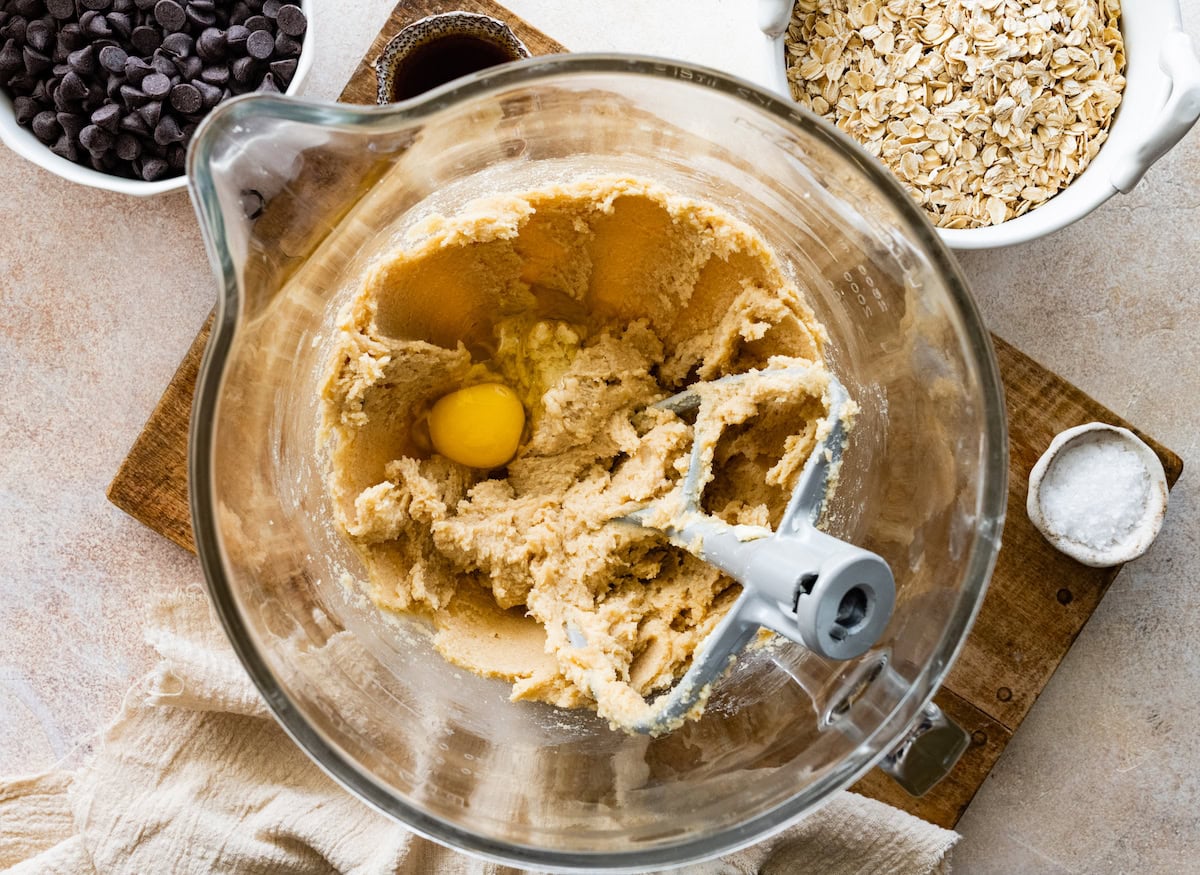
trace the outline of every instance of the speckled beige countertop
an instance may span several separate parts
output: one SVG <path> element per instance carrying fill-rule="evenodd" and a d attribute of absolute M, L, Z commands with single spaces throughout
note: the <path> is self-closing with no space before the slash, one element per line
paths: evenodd
<path fill-rule="evenodd" d="M 1173 493 L 1164 531 L 1150 553 L 1123 571 L 960 823 L 965 838 L 954 856 L 956 873 L 1200 872 L 1200 414 L 1200 134 L 1195 131 L 1128 196 L 1115 198 L 1088 219 L 1038 243 L 961 258 L 991 328 L 1179 452 L 1189 466 Z M 75 187 L 0 149 L 0 659 L 0 774 L 38 771 L 79 747 L 113 714 L 131 680 L 150 666 L 140 630 L 144 607 L 158 590 L 202 579 L 197 560 L 109 506 L 103 492 L 214 300 L 213 286 L 190 204 L 184 194 L 143 202 Z M 573 49 L 650 51 L 750 74 L 759 38 L 745 0 L 596 0 L 590 4 L 508 0 L 508 6 Z M 334 97 L 395 1 L 372 0 L 353 4 L 320 4 L 315 14 L 319 53 L 307 93 Z M 1185 27 L 1200 39 L 1200 0 L 1183 0 Z"/>

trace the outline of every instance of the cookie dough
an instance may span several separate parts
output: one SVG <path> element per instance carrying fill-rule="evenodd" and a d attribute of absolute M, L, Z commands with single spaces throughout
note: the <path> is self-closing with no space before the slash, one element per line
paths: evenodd
<path fill-rule="evenodd" d="M 622 516 L 677 489 L 691 448 L 692 422 L 648 406 L 699 380 L 805 362 L 823 371 L 824 330 L 760 237 L 738 219 L 643 180 L 606 177 L 474 202 L 457 214 L 425 221 L 402 249 L 377 262 L 340 314 L 336 347 L 323 388 L 324 427 L 319 440 L 328 453 L 327 486 L 337 525 L 362 555 L 371 599 L 382 609 L 423 614 L 431 621 L 436 649 L 456 665 L 511 683 L 513 699 L 592 708 L 618 726 L 644 718 L 656 691 L 666 690 L 687 669 L 692 653 L 738 596 L 737 584 L 651 530 L 622 520 Z M 704 509 L 732 523 L 765 526 L 778 522 L 826 409 L 819 378 L 777 396 L 722 399 L 723 427 L 713 437 L 711 478 L 703 493 Z M 437 400 L 468 385 L 499 382 L 516 391 L 527 413 L 519 450 L 505 467 L 488 470 L 467 467 L 432 452 L 427 415 Z"/>

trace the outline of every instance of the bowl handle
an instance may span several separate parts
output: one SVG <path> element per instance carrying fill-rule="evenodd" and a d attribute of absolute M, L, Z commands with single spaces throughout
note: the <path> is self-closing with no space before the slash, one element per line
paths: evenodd
<path fill-rule="evenodd" d="M 1200 117 L 1200 63 L 1190 37 L 1177 27 L 1166 34 L 1160 57 L 1160 65 L 1168 80 L 1170 93 L 1156 121 L 1139 146 L 1119 163 L 1111 178 L 1114 187 L 1125 194 L 1131 191 L 1153 164 L 1183 138 Z"/>
<path fill-rule="evenodd" d="M 906 792 L 915 797 L 922 796 L 947 775 L 970 744 L 970 737 L 962 728 L 945 716 L 939 707 L 930 703 L 923 710 L 903 738 L 879 763 L 880 768 L 897 781 Z"/>
<path fill-rule="evenodd" d="M 758 26 L 768 40 L 768 50 L 763 53 L 756 72 L 751 78 L 762 87 L 779 95 L 790 101 L 791 97 L 789 81 L 786 74 L 786 37 L 795 0 L 758 0 L 756 13 Z"/>
<path fill-rule="evenodd" d="M 766 35 L 774 39 L 782 36 L 786 33 L 790 20 L 795 0 L 758 0 L 758 7 L 757 14 L 759 27 Z"/>

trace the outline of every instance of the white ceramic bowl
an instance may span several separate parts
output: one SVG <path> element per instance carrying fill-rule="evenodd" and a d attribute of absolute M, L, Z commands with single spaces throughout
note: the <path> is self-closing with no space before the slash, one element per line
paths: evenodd
<path fill-rule="evenodd" d="M 1168 507 L 1169 487 L 1161 461 L 1149 446 L 1129 430 L 1104 423 L 1094 422 L 1065 430 L 1056 436 L 1030 472 L 1026 509 L 1032 523 L 1056 549 L 1084 564 L 1094 567 L 1109 567 L 1133 560 L 1146 552 L 1160 531 Z M 1091 441 L 1117 443 L 1135 455 L 1144 469 L 1147 481 L 1147 493 L 1136 508 L 1139 514 L 1139 521 L 1116 542 L 1105 545 L 1088 544 L 1057 530 L 1046 512 L 1043 500 L 1043 486 L 1060 456 Z M 1067 483 L 1057 485 L 1058 490 L 1075 485 L 1085 489 L 1089 484 L 1068 479 Z M 1122 500 L 1133 501 L 1132 496 L 1118 495 L 1112 499 L 1119 504 Z"/>
<path fill-rule="evenodd" d="M 11 97 L 0 87 L 0 140 L 12 151 L 45 169 L 67 180 L 95 188 L 142 197 L 155 196 L 185 189 L 187 184 L 186 174 L 152 182 L 110 175 L 70 161 L 55 154 L 28 129 L 17 124 Z M 294 94 L 306 78 L 311 68 L 313 55 L 313 25 L 310 2 L 291 0 L 303 10 L 308 20 L 308 26 L 295 74 L 285 93 Z"/>
<path fill-rule="evenodd" d="M 1200 118 L 1200 62 L 1191 38 L 1183 32 L 1179 0 L 1123 0 L 1121 23 L 1127 60 L 1125 93 L 1106 142 L 1086 170 L 1060 193 L 1036 209 L 996 226 L 965 230 L 937 229 L 942 240 L 952 248 L 965 250 L 1002 247 L 1032 240 L 1063 228 L 1087 215 L 1115 194 L 1131 191 L 1155 161 L 1168 152 Z M 785 70 L 784 37 L 793 4 L 792 0 L 759 0 L 759 25 L 772 41 L 773 63 L 764 72 L 766 86 L 779 93 L 789 94 Z"/>

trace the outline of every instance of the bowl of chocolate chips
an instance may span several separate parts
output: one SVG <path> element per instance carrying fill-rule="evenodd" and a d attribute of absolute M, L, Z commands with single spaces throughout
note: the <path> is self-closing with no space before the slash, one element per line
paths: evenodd
<path fill-rule="evenodd" d="M 13 151 L 72 182 L 143 197 L 184 188 L 187 145 L 202 118 L 221 102 L 249 92 L 294 93 L 311 66 L 311 31 L 303 0 L 0 0 L 0 140 Z"/>

